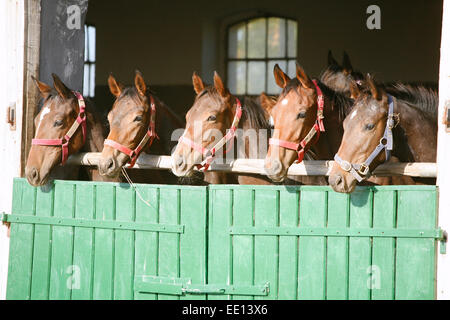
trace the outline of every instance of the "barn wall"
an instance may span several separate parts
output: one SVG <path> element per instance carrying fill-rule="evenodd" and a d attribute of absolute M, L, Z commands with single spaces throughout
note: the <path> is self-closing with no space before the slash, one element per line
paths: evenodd
<path fill-rule="evenodd" d="M 87 21 L 97 26 L 97 71 L 98 101 L 107 107 L 112 101 L 105 86 L 108 73 L 113 72 L 123 83 L 131 83 L 134 69 L 139 68 L 144 74 L 146 79 L 168 104 L 182 111 L 192 104 L 191 74 L 195 70 L 206 76 L 204 80 L 211 81 L 213 69 L 224 74 L 223 51 L 224 23 L 237 16 L 258 11 L 296 18 L 299 22 L 298 53 L 299 61 L 311 75 L 318 76 L 325 66 L 327 50 L 331 48 L 340 61 L 343 49 L 348 51 L 355 67 L 365 72 L 373 72 L 378 79 L 385 81 L 393 80 L 438 82 L 442 0 L 418 0 L 382 1 L 352 0 L 343 2 L 337 1 L 305 1 L 295 0 L 279 2 L 271 0 L 185 1 L 118 1 L 96 0 L 90 1 Z M 366 26 L 366 8 L 373 3 L 381 6 L 382 30 L 368 30 Z"/>

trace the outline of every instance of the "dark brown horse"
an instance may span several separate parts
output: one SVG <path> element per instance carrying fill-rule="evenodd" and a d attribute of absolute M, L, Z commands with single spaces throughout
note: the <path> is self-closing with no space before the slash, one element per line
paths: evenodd
<path fill-rule="evenodd" d="M 114 104 L 108 115 L 108 119 L 110 126 L 110 132 L 105 143 L 99 165 L 100 174 L 109 177 L 118 177 L 122 169 L 127 163 L 132 162 L 138 157 L 141 151 L 151 154 L 162 155 L 170 155 L 177 142 L 172 140 L 172 135 L 175 130 L 184 127 L 183 122 L 161 101 L 149 90 L 141 73 L 136 70 L 134 85 L 126 88 L 111 75 L 107 78 L 111 93 L 116 97 Z M 157 183 L 176 183 L 177 179 L 171 173 L 155 170 L 140 170 L 136 173 L 131 170 L 132 180 L 136 182 Z M 149 140 L 147 135 L 153 135 Z"/>
<path fill-rule="evenodd" d="M 206 159 L 212 160 L 207 154 L 211 155 L 210 149 L 225 137 L 233 125 L 237 125 L 236 130 L 241 128 L 244 136 L 250 131 L 254 132 L 252 143 L 248 137 L 239 137 L 235 144 L 239 145 L 239 141 L 243 141 L 242 149 L 238 149 L 238 157 L 249 157 L 254 158 L 258 156 L 257 146 L 266 144 L 270 128 L 267 122 L 267 117 L 263 110 L 256 104 L 249 101 L 241 107 L 240 101 L 225 87 L 219 75 L 215 72 L 214 79 L 214 86 L 205 86 L 201 78 L 194 71 L 193 78 L 194 89 L 197 94 L 193 105 L 186 115 L 186 126 L 185 131 L 172 156 L 173 160 L 172 171 L 175 175 L 182 177 L 192 175 L 196 166 Z M 270 184 L 267 179 L 256 175 L 230 174 L 222 174 L 212 183 L 266 184 Z M 215 155 L 224 154 L 226 149 L 235 138 L 229 135 L 228 143 L 211 154 Z M 237 120 L 240 110 L 242 110 L 242 117 Z M 259 133 L 267 134 L 261 139 Z"/>
<path fill-rule="evenodd" d="M 287 148 L 281 145 L 274 143 L 270 145 L 265 162 L 265 168 L 270 178 L 278 183 L 286 178 L 288 169 L 294 161 L 298 160 L 306 150 L 313 152 L 315 160 L 327 160 L 332 159 L 340 144 L 343 133 L 342 125 L 345 117 L 355 102 L 345 94 L 333 90 L 319 81 L 313 82 L 301 67 L 297 65 L 296 78 L 291 79 L 276 65 L 274 69 L 274 74 L 276 82 L 283 90 L 278 99 L 277 103 L 269 110 L 274 122 L 274 128 L 273 141 L 285 142 L 298 148 Z M 323 124 L 325 131 L 321 133 L 318 124 L 319 95 L 323 101 Z M 371 178 L 369 182 L 380 184 L 389 184 L 389 179 Z M 318 177 L 313 183 L 318 184 L 325 184 L 326 180 L 322 177 Z"/>
<path fill-rule="evenodd" d="M 342 65 L 339 64 L 334 58 L 330 49 L 328 53 L 328 64 L 326 69 L 322 73 L 320 77 L 320 81 L 327 86 L 337 92 L 342 93 L 350 98 L 350 85 L 352 80 L 356 80 L 358 84 L 365 79 L 362 73 L 354 69 L 349 58 L 348 54 L 344 52 Z"/>
<path fill-rule="evenodd" d="M 364 179 L 391 154 L 396 157 L 402 162 L 436 162 L 437 134 L 437 115 L 438 97 L 436 92 L 421 86 L 413 86 L 400 84 L 386 89 L 374 82 L 369 75 L 365 82 L 365 87 L 360 89 L 356 84 L 352 85 L 352 95 L 357 98 L 354 106 L 344 122 L 344 135 L 339 149 L 337 153 L 337 161 L 333 166 L 329 179 L 329 183 L 335 191 L 349 193 L 353 191 L 358 180 Z M 414 182 L 435 184 L 435 179 L 428 179 L 414 178 Z"/>
<path fill-rule="evenodd" d="M 36 130 L 34 139 L 28 157 L 25 170 L 25 174 L 29 183 L 34 186 L 43 186 L 51 179 L 78 179 L 79 167 L 75 166 L 59 166 L 62 162 L 66 160 L 67 156 L 80 152 L 100 152 L 103 147 L 103 142 L 105 135 L 105 129 L 100 119 L 89 100 L 84 100 L 86 108 L 84 112 L 86 118 L 85 142 L 83 142 L 83 129 L 80 125 L 73 134 L 67 145 L 67 155 L 63 154 L 62 143 L 66 142 L 65 137 L 76 122 L 80 112 L 80 103 L 74 92 L 65 86 L 66 85 L 53 73 L 54 88 L 33 78 L 44 100 L 42 108 L 34 120 Z M 97 169 L 84 167 L 90 180 L 103 181 L 116 181 L 99 176 Z M 56 144 L 59 139 L 62 144 Z"/>

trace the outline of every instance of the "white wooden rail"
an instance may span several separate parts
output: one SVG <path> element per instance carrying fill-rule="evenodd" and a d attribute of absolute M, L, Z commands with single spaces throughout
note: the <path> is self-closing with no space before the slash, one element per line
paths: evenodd
<path fill-rule="evenodd" d="M 435 178 L 437 172 L 435 163 L 386 163 L 376 168 L 374 175 L 379 176 L 398 176 L 403 175 L 415 177 L 422 177 Z M 228 164 L 212 164 L 209 170 L 214 171 L 241 173 L 258 174 L 265 175 L 264 164 L 264 159 L 237 159 Z M 294 164 L 289 168 L 288 175 L 297 176 L 328 176 L 334 161 L 305 161 L 299 164 Z M 172 161 L 170 156 L 162 156 L 142 154 L 136 163 L 135 168 L 146 169 L 170 170 Z M 68 158 L 67 164 L 80 165 L 97 166 L 101 153 L 81 153 Z"/>

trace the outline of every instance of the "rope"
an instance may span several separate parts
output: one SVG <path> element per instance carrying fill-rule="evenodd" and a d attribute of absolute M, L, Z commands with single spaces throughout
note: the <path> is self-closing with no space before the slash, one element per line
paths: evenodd
<path fill-rule="evenodd" d="M 143 198 L 137 187 L 133 182 L 124 168 L 123 166 L 121 170 L 121 171 L 123 175 L 131 187 L 133 188 L 140 199 L 142 201 L 149 207 L 153 208 L 153 207 L 148 201 Z"/>

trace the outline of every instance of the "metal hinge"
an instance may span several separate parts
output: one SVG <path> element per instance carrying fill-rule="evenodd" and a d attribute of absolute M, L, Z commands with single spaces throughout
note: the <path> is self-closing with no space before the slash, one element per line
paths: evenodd
<path fill-rule="evenodd" d="M 16 130 L 16 104 L 17 103 L 13 102 L 7 107 L 6 121 L 10 126 L 10 130 L 12 130 L 12 131 Z"/>
<path fill-rule="evenodd" d="M 107 220 L 98 220 L 77 218 L 47 217 L 30 215 L 12 214 L 13 215 L 2 213 L 2 221 L 12 223 L 23 223 L 43 225 L 65 226 L 78 227 L 98 228 L 105 229 L 115 229 L 139 231 L 148 231 L 170 233 L 184 233 L 184 225 L 175 225 L 127 221 Z"/>
<path fill-rule="evenodd" d="M 244 295 L 267 296 L 269 292 L 269 282 L 259 285 L 237 285 L 215 284 L 192 284 L 191 278 L 180 278 L 156 276 L 136 276 L 135 278 L 134 285 L 135 291 L 141 293 L 150 293 L 174 295 L 199 294 L 230 295 Z"/>
<path fill-rule="evenodd" d="M 267 236 L 309 236 L 344 237 L 359 237 L 404 238 L 431 238 L 440 242 L 440 253 L 445 255 L 446 251 L 447 233 L 439 227 L 435 229 L 413 229 L 391 228 L 351 228 L 313 227 L 264 227 L 250 226 L 248 227 L 234 226 L 229 228 L 229 233 L 232 235 L 244 235 Z"/>

